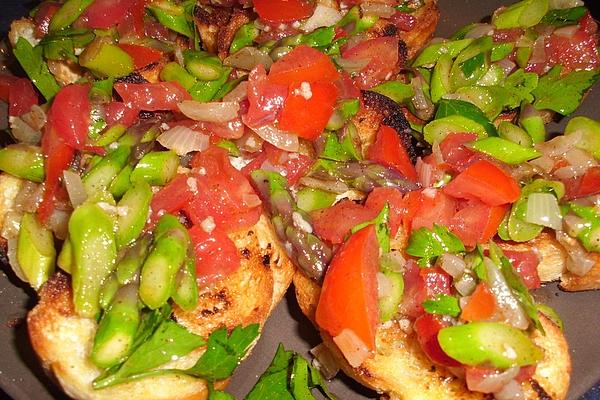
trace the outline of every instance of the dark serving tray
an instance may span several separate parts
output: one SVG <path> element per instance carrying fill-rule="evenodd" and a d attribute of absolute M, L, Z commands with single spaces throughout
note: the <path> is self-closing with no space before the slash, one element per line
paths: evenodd
<path fill-rule="evenodd" d="M 65 395 L 45 376 L 31 349 L 24 320 L 27 311 L 35 305 L 35 294 L 15 278 L 8 268 L 4 267 L 5 274 L 0 272 L 0 388 L 5 392 L 0 392 L 0 398 L 12 398 L 16 400 L 39 400 L 66 399 Z M 565 293 L 558 290 L 556 284 L 550 284 L 536 292 L 537 298 L 555 308 L 564 319 L 573 363 L 573 369 L 569 399 L 579 399 L 600 379 L 600 364 L 597 360 L 600 353 L 600 338 L 598 334 L 600 323 L 600 292 Z M 245 395 L 268 365 L 275 352 L 278 343 L 283 342 L 287 348 L 293 349 L 308 357 L 308 350 L 319 343 L 319 338 L 307 319 L 301 313 L 291 290 L 266 324 L 262 337 L 252 354 L 236 371 L 228 391 L 241 398 Z M 448 36 L 467 23 L 483 19 L 501 4 L 512 1 L 485 0 L 439 0 L 442 15 L 438 32 L 439 36 Z M 349 400 L 377 398 L 377 394 L 364 388 L 341 374 L 329 386 L 340 399 Z M 11 20 L 26 13 L 35 3 L 27 0 L 0 0 L 0 34 L 4 35 Z M 592 91 L 576 114 L 599 118 L 600 93 L 597 88 Z M 596 388 L 585 395 L 585 400 L 600 399 L 600 391 Z M 559 131 L 561 123 L 550 127 L 550 131 Z M 590 6 L 597 7 L 592 0 Z"/>

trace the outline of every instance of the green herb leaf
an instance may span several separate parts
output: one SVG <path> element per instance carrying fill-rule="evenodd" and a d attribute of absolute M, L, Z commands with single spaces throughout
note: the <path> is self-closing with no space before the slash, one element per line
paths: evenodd
<path fill-rule="evenodd" d="M 441 99 L 438 104 L 438 108 L 436 112 L 435 119 L 438 119 L 454 115 L 459 115 L 469 119 L 483 126 L 489 136 L 497 136 L 496 128 L 489 120 L 483 112 L 475 105 L 467 101 L 451 99 Z"/>
<path fill-rule="evenodd" d="M 572 72 L 565 76 L 561 77 L 562 66 L 556 64 L 545 76 L 541 77 L 537 86 L 532 92 L 535 98 L 534 105 L 537 110 L 548 109 L 564 115 L 568 115 L 575 111 L 579 106 L 583 98 L 584 93 L 600 78 L 600 70 L 584 71 L 586 70 Z"/>
<path fill-rule="evenodd" d="M 426 312 L 431 314 L 448 315 L 453 317 L 457 317 L 460 314 L 461 310 L 458 299 L 453 296 L 442 294 L 431 300 L 427 300 L 422 303 L 423 307 Z"/>
<path fill-rule="evenodd" d="M 460 63 L 460 67 L 466 79 L 472 78 L 475 73 L 478 70 L 485 68 L 485 57 L 484 53 L 479 53 L 474 56 Z"/>
<path fill-rule="evenodd" d="M 43 48 L 39 46 L 34 47 L 24 38 L 20 36 L 13 51 L 15 56 L 23 69 L 34 84 L 40 91 L 48 102 L 59 92 L 60 87 L 54 77 L 50 72 L 42 56 Z"/>
<path fill-rule="evenodd" d="M 209 391 L 208 400 L 236 400 L 234 396 L 230 394 L 223 391 L 217 390 L 214 389 L 213 385 L 209 381 L 208 387 Z"/>
<path fill-rule="evenodd" d="M 227 329 L 223 328 L 213 332 L 208 339 L 207 350 L 193 367 L 185 371 L 185 373 L 211 381 L 221 380 L 230 377 L 236 367 L 246 354 L 252 344 L 255 342 L 259 335 L 259 324 L 253 324 L 245 327 L 236 327 L 228 336 Z"/>
<path fill-rule="evenodd" d="M 364 222 L 357 225 L 352 228 L 351 233 L 353 234 L 362 229 L 370 225 L 374 225 L 378 242 L 380 246 L 383 253 L 388 253 L 390 250 L 390 239 L 389 218 L 389 214 L 390 210 L 389 203 L 386 202 L 380 213 L 376 216 L 373 220 Z"/>
<path fill-rule="evenodd" d="M 433 231 L 424 227 L 418 229 L 412 233 L 409 239 L 409 243 L 406 251 L 409 255 L 420 258 L 418 264 L 422 266 L 426 265 L 433 259 L 447 253 L 459 253 L 465 251 L 464 245 L 457 236 L 452 233 L 445 227 L 440 225 L 434 224 Z"/>
<path fill-rule="evenodd" d="M 331 44 L 335 36 L 335 26 L 325 27 L 319 28 L 310 33 L 301 36 L 301 43 L 307 45 L 311 47 L 322 47 L 327 46 Z"/>
<path fill-rule="evenodd" d="M 580 19 L 587 13 L 587 9 L 584 5 L 579 7 L 575 7 L 563 9 L 555 9 L 548 11 L 541 21 L 542 24 L 551 25 L 555 27 L 560 27 L 569 25 L 573 25 L 577 24 Z"/>
<path fill-rule="evenodd" d="M 403 104 L 407 104 L 414 96 L 414 91 L 412 85 L 403 83 L 398 81 L 389 81 L 380 84 L 370 89 L 370 90 L 381 94 L 393 100 L 398 103 Z"/>

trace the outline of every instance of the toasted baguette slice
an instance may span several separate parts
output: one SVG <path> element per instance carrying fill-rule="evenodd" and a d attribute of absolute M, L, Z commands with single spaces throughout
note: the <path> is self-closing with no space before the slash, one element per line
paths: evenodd
<path fill-rule="evenodd" d="M 89 359 L 97 325 L 94 320 L 76 316 L 72 302 L 72 290 L 68 276 L 59 272 L 43 286 L 39 294 L 40 302 L 28 315 L 28 328 L 32 345 L 48 373 L 53 376 L 67 394 L 76 399 L 119 399 L 126 398 L 131 400 L 166 399 L 207 399 L 207 382 L 184 375 L 176 375 L 148 378 L 95 391 L 90 384 L 101 372 Z M 283 296 L 291 282 L 294 271 L 294 267 L 277 240 L 270 223 L 264 215 L 252 229 L 232 234 L 233 239 L 242 256 L 241 267 L 234 273 L 208 288 L 201 290 L 198 307 L 193 311 L 187 312 L 175 307 L 174 314 L 178 322 L 196 334 L 206 337 L 214 330 L 224 327 L 230 329 L 255 323 L 263 324 Z M 183 369 L 193 366 L 205 349 L 200 349 L 163 367 Z M 222 388 L 228 382 L 219 382 L 217 387 Z"/>
<path fill-rule="evenodd" d="M 321 331 L 323 342 L 345 373 L 362 384 L 375 390 L 389 395 L 390 399 L 451 400 L 466 400 L 487 399 L 486 395 L 468 390 L 463 380 L 458 378 L 444 368 L 433 364 L 422 351 L 414 333 L 408 333 L 402 329 L 399 321 L 379 327 L 376 335 L 377 353 L 357 368 L 351 367 L 328 334 Z M 570 380 L 571 362 L 566 339 L 558 327 L 544 317 L 540 317 L 546 333 L 546 337 L 534 332 L 533 340 L 544 352 L 545 358 L 537 367 L 535 374 L 531 380 L 522 384 L 527 399 L 550 399 L 557 400 L 566 398 Z M 297 299 L 304 314 L 314 323 L 316 309 L 320 294 L 320 286 L 298 270 L 294 278 L 294 283 Z"/>

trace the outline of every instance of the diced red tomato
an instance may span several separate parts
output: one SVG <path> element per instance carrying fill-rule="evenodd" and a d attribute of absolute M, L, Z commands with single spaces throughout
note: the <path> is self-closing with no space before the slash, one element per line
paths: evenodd
<path fill-rule="evenodd" d="M 313 228 L 316 234 L 321 238 L 335 244 L 343 243 L 353 227 L 361 223 L 372 219 L 379 212 L 367 208 L 350 200 L 344 200 L 331 207 L 315 211 L 310 214 L 313 220 Z"/>
<path fill-rule="evenodd" d="M 387 202 L 390 206 L 389 225 L 391 235 L 395 236 L 399 228 L 402 224 L 402 219 L 406 210 L 405 201 L 401 192 L 395 188 L 383 187 L 377 187 L 369 195 L 365 204 L 365 208 L 372 210 L 373 213 L 379 213 Z"/>
<path fill-rule="evenodd" d="M 300 45 L 271 66 L 269 74 L 269 82 L 287 86 L 293 83 L 322 81 L 331 82 L 337 80 L 340 76 L 335 66 L 329 57 L 321 52 L 305 45 Z"/>
<path fill-rule="evenodd" d="M 318 305 L 316 311 L 316 321 L 320 328 L 335 337 L 347 328 L 357 335 L 369 350 L 374 350 L 376 328 L 379 321 L 379 313 L 377 295 L 377 280 L 376 276 L 379 269 L 379 247 L 373 225 L 354 233 L 335 255 L 325 276 Z"/>
<path fill-rule="evenodd" d="M 494 315 L 496 311 L 496 302 L 494 294 L 490 290 L 488 286 L 485 282 L 480 282 L 475 289 L 475 290 L 471 295 L 467 303 L 462 309 L 460 316 L 461 320 L 470 322 L 475 321 L 483 321 L 491 319 Z"/>
<path fill-rule="evenodd" d="M 106 122 L 109 127 L 114 125 L 118 123 L 123 125 L 127 127 L 131 126 L 137 120 L 138 116 L 138 111 L 133 109 L 122 102 L 113 101 L 105 106 L 105 118 Z"/>
<path fill-rule="evenodd" d="M 324 130 L 327 123 L 333 112 L 335 106 L 337 95 L 337 89 L 333 83 L 322 81 L 315 82 L 299 82 L 290 84 L 288 94 L 283 107 L 279 122 L 279 128 L 285 131 L 297 134 L 298 136 L 306 139 L 313 140 L 319 136 Z"/>
<path fill-rule="evenodd" d="M 40 5 L 34 17 L 35 27 L 36 25 L 35 32 L 36 37 L 41 38 L 48 33 L 49 23 L 56 11 L 60 8 L 61 4 L 57 2 L 51 1 L 43 1 Z"/>
<path fill-rule="evenodd" d="M 424 227 L 431 229 L 434 223 L 440 225 L 449 226 L 456 211 L 457 203 L 455 199 L 445 194 L 443 191 L 434 189 L 427 189 L 420 191 L 420 200 L 413 200 L 411 205 L 409 205 L 409 213 L 414 216 L 411 223 L 412 230 Z"/>
<path fill-rule="evenodd" d="M 301 177 L 305 175 L 308 170 L 313 163 L 312 159 L 304 154 L 292 153 L 282 150 L 270 144 L 265 142 L 258 156 L 242 169 L 242 173 L 248 176 L 255 170 L 260 169 L 274 169 L 281 173 L 287 180 L 290 186 L 295 185 Z"/>
<path fill-rule="evenodd" d="M 10 116 L 20 116 L 30 111 L 31 107 L 38 104 L 38 96 L 30 80 L 25 78 L 19 78 L 5 74 L 0 74 L 0 99 L 8 103 Z"/>
<path fill-rule="evenodd" d="M 445 186 L 444 191 L 447 194 L 457 198 L 478 199 L 487 204 L 493 206 L 497 206 L 514 202 L 520 197 L 520 189 L 518 183 L 509 175 L 503 170 L 491 162 L 485 160 L 481 160 L 476 162 L 468 167 Z"/>
<path fill-rule="evenodd" d="M 315 7 L 315 2 L 310 0 L 254 0 L 254 7 L 258 15 L 263 19 L 270 22 L 291 22 L 307 18 L 312 14 Z"/>
<path fill-rule="evenodd" d="M 188 185 L 188 179 L 195 179 L 186 174 L 179 174 L 165 186 L 161 188 L 158 192 L 154 194 L 151 204 L 152 217 L 151 219 L 156 221 L 164 213 L 175 214 L 188 206 L 193 199 L 195 195 L 194 191 L 192 190 L 193 186 Z"/>
<path fill-rule="evenodd" d="M 189 231 L 194 249 L 196 260 L 196 267 L 197 277 L 202 283 L 206 284 L 217 280 L 233 273 L 239 268 L 241 259 L 238 250 L 232 240 L 220 229 L 216 228 L 209 233 L 204 230 L 201 226 L 195 225 Z"/>
<path fill-rule="evenodd" d="M 196 182 L 196 192 L 193 201 L 184 209 L 194 224 L 199 224 L 209 217 L 213 218 L 217 226 L 221 227 L 227 233 L 252 226 L 257 222 L 262 211 L 260 199 L 256 194 L 247 179 L 242 173 L 231 166 L 226 150 L 213 146 L 202 152 L 196 154 L 191 165 L 196 169 L 203 168 L 202 173 L 195 174 Z"/>
<path fill-rule="evenodd" d="M 142 84 L 126 83 L 115 83 L 114 88 L 122 99 L 125 104 L 133 109 L 149 111 L 167 110 L 178 111 L 177 104 L 185 100 L 192 100 L 191 95 L 179 84 L 175 82 L 160 82 L 156 83 L 146 83 Z"/>
<path fill-rule="evenodd" d="M 448 367 L 457 367 L 461 365 L 459 362 L 446 355 L 442 349 L 437 338 L 438 332 L 444 327 L 449 326 L 439 316 L 430 314 L 424 314 L 415 320 L 414 327 L 417 337 L 422 349 L 429 358 L 436 363 Z"/>
<path fill-rule="evenodd" d="M 287 96 L 288 88 L 284 85 L 274 84 L 269 81 L 265 70 L 262 65 L 258 65 L 250 72 L 248 82 L 248 96 L 249 108 L 247 113 L 243 118 L 244 123 L 249 126 L 255 128 L 264 126 L 274 122 L 278 117 Z"/>
<path fill-rule="evenodd" d="M 563 73 L 579 70 L 590 70 L 600 68 L 600 59 L 598 53 L 598 40 L 594 35 L 587 32 L 586 27 L 589 31 L 592 25 L 586 24 L 585 28 L 580 28 L 573 34 L 561 34 L 554 32 L 547 41 L 546 46 L 546 51 L 547 61 L 549 65 L 554 65 L 559 64 L 564 66 Z"/>
<path fill-rule="evenodd" d="M 496 206 L 490 206 L 477 200 L 469 200 L 453 217 L 450 225 L 451 231 L 459 237 L 465 246 L 473 248 L 477 243 L 484 243 L 490 240 L 497 232 L 499 226 L 508 208 L 506 205 Z"/>
<path fill-rule="evenodd" d="M 91 105 L 88 96 L 90 87 L 87 85 L 70 85 L 61 89 L 55 97 L 47 117 L 47 125 L 53 131 L 70 147 L 81 150 L 85 145 L 88 133 L 90 122 Z"/>
<path fill-rule="evenodd" d="M 479 154 L 464 145 L 477 139 L 477 134 L 471 133 L 449 133 L 440 144 L 440 151 L 445 164 L 446 164 L 453 170 L 457 172 L 461 172 L 468 166 L 479 159 L 478 154 Z"/>
<path fill-rule="evenodd" d="M 524 31 L 522 28 L 512 28 L 508 29 L 495 29 L 493 33 L 493 38 L 494 42 L 499 42 L 503 43 L 510 42 L 515 42 L 523 35 Z"/>
<path fill-rule="evenodd" d="M 532 251 L 516 251 L 503 249 L 504 254 L 511 262 L 514 268 L 520 275 L 528 289 L 535 289 L 541 287 L 541 281 L 538 273 L 539 257 Z"/>
<path fill-rule="evenodd" d="M 62 137 L 57 132 L 49 120 L 44 129 L 41 143 L 42 147 L 42 151 L 45 157 L 45 162 L 44 166 L 45 172 L 44 193 L 42 201 L 38 208 L 38 215 L 41 221 L 45 223 L 52 214 L 55 207 L 54 201 L 60 185 L 60 179 L 64 170 L 68 169 L 75 153 L 75 149 L 64 142 Z"/>
<path fill-rule="evenodd" d="M 406 263 L 404 271 L 404 277 L 405 287 L 403 301 L 401 305 L 402 312 L 411 317 L 417 317 L 425 313 L 422 304 L 425 300 L 435 298 L 438 294 L 451 294 L 451 289 L 452 277 L 439 267 L 429 268 L 419 268 L 415 262 L 411 260 Z"/>
<path fill-rule="evenodd" d="M 108 29 L 118 24 L 124 20 L 128 11 L 134 6 L 135 0 L 96 0 L 82 13 L 81 19 L 84 27 L 92 29 Z"/>
<path fill-rule="evenodd" d="M 376 140 L 368 149 L 367 157 L 371 160 L 381 164 L 395 169 L 411 181 L 416 182 L 417 176 L 415 167 L 412 163 L 408 154 L 397 132 L 389 126 L 381 125 L 377 134 Z"/>
<path fill-rule="evenodd" d="M 347 72 L 344 71 L 340 73 L 340 78 L 334 82 L 338 90 L 338 99 L 356 99 L 360 98 L 361 94 L 360 89 L 356 85 Z"/>
<path fill-rule="evenodd" d="M 401 31 L 407 32 L 412 30 L 415 26 L 417 22 L 416 17 L 408 13 L 397 11 L 390 17 L 390 21 Z"/>
<path fill-rule="evenodd" d="M 600 193 L 600 166 L 595 166 L 588 169 L 585 174 L 581 177 L 565 180 L 566 199 L 573 199 L 590 196 Z"/>
<path fill-rule="evenodd" d="M 162 53 L 158 50 L 145 46 L 138 45 L 132 44 L 127 44 L 123 43 L 118 46 L 130 55 L 133 59 L 135 69 L 140 69 L 154 63 L 159 61 L 162 57 Z"/>
<path fill-rule="evenodd" d="M 342 50 L 342 58 L 350 60 L 367 60 L 368 64 L 364 69 L 360 71 L 354 79 L 360 89 L 369 89 L 388 78 L 388 75 L 397 70 L 399 58 L 398 47 L 398 38 L 394 37 L 380 37 L 362 41 L 356 45 Z"/>
<path fill-rule="evenodd" d="M 531 379 L 535 373 L 537 365 L 533 365 L 525 366 L 521 367 L 518 374 L 514 379 L 518 382 L 523 382 L 527 381 Z"/>

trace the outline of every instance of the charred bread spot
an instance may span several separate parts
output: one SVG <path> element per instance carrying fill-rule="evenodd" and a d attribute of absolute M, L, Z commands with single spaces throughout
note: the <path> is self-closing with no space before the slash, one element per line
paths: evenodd
<path fill-rule="evenodd" d="M 230 8 L 216 7 L 205 5 L 197 5 L 194 11 L 194 19 L 198 32 L 201 36 L 203 48 L 212 53 L 217 53 L 218 48 L 217 41 L 218 31 L 229 22 L 232 12 Z"/>
<path fill-rule="evenodd" d="M 245 259 L 249 259 L 251 255 L 251 253 L 249 249 L 247 248 L 245 248 L 241 250 L 241 254 Z"/>
<path fill-rule="evenodd" d="M 217 49 L 219 57 L 223 60 L 229 53 L 229 49 L 237 31 L 244 25 L 250 22 L 254 16 L 250 10 L 234 9 L 230 19 L 226 25 L 219 29 L 217 36 Z"/>
<path fill-rule="evenodd" d="M 531 379 L 530 382 L 531 386 L 538 396 L 539 400 L 553 400 L 552 398 L 544 389 L 535 379 Z"/>
<path fill-rule="evenodd" d="M 115 83 L 123 83 L 140 84 L 149 83 L 139 72 L 135 71 L 126 76 L 115 79 Z"/>
<path fill-rule="evenodd" d="M 262 257 L 262 262 L 263 266 L 268 267 L 270 266 L 271 260 L 271 255 L 269 254 L 264 254 Z"/>
<path fill-rule="evenodd" d="M 398 32 L 398 29 L 394 24 L 390 23 L 386 25 L 385 25 L 382 30 L 382 36 L 396 36 Z"/>
<path fill-rule="evenodd" d="M 140 72 L 146 71 L 150 71 L 154 69 L 160 65 L 160 63 L 159 62 L 155 62 L 150 64 L 149 64 L 143 67 L 138 70 Z"/>
<path fill-rule="evenodd" d="M 373 376 L 369 370 L 370 369 L 360 366 L 356 369 L 357 374 L 365 378 L 370 378 Z"/>
<path fill-rule="evenodd" d="M 417 154 L 417 145 L 418 141 L 413 137 L 410 125 L 403 113 L 401 107 L 391 99 L 381 94 L 370 91 L 362 91 L 362 98 L 364 106 L 369 110 L 375 111 L 381 118 L 380 123 L 394 128 L 398 134 L 410 157 L 412 162 L 416 162 Z"/>
<path fill-rule="evenodd" d="M 39 296 L 42 302 L 50 303 L 54 304 L 59 313 L 64 316 L 72 316 L 75 314 L 74 307 L 71 300 L 72 296 L 72 290 L 69 276 L 59 271 L 50 278 L 41 288 Z M 35 312 L 35 308 L 32 312 Z"/>
<path fill-rule="evenodd" d="M 250 237 L 254 235 L 254 231 L 250 230 L 249 230 L 247 234 L 248 237 Z"/>
<path fill-rule="evenodd" d="M 408 58 L 409 51 L 407 45 L 403 40 L 399 40 L 398 45 L 398 51 L 399 57 L 398 64 L 401 66 L 405 66 Z"/>

